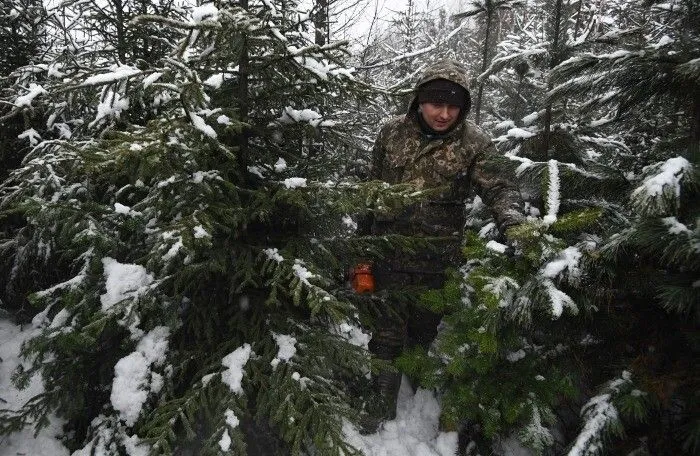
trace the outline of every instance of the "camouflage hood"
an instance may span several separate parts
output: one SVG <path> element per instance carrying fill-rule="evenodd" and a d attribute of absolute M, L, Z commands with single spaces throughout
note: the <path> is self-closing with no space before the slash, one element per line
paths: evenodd
<path fill-rule="evenodd" d="M 444 60 L 429 65 L 423 72 L 421 76 L 416 83 L 414 89 L 415 94 L 410 103 L 408 113 L 411 115 L 416 112 L 418 107 L 417 94 L 418 88 L 424 84 L 437 79 L 446 79 L 459 85 L 465 89 L 467 98 L 467 105 L 462 114 L 463 117 L 469 112 L 471 105 L 471 97 L 469 87 L 469 78 L 467 69 L 461 64 L 455 61 L 448 60 Z"/>

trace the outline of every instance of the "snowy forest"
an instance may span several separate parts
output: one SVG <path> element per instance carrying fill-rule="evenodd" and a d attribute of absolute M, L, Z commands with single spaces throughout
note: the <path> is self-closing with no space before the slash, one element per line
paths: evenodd
<path fill-rule="evenodd" d="M 407 0 L 385 18 L 372 0 L 54 0 L 0 0 L 0 456 L 294 455 L 365 456 L 532 455 L 700 455 L 700 19 L 700 0 L 474 0 L 433 5 Z M 511 229 L 506 240 L 477 193 L 466 200 L 460 262 L 447 269 L 444 288 L 355 293 L 347 273 L 355 264 L 406 255 L 433 242 L 422 236 L 373 235 L 362 228 L 367 217 L 395 213 L 430 196 L 408 184 L 391 185 L 371 178 L 372 148 L 380 126 L 391 117 L 404 114 L 418 76 L 430 63 L 446 59 L 462 63 L 470 70 L 471 119 L 490 135 L 523 194 L 525 222 Z M 419 305 L 442 316 L 437 335 L 428 347 L 409 347 L 391 364 L 374 356 L 367 346 L 381 316 Z M 374 402 L 372 379 L 384 371 L 403 373 L 397 417 L 370 433 L 361 427 Z"/>

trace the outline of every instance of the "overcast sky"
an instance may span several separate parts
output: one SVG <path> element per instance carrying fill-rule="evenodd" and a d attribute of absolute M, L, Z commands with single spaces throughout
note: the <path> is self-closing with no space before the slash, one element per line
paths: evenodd
<path fill-rule="evenodd" d="M 335 11 L 342 13 L 338 19 L 337 28 L 346 23 L 350 25 L 347 30 L 345 39 L 355 39 L 366 35 L 372 26 L 372 19 L 376 16 L 374 27 L 384 28 L 386 24 L 394 18 L 397 12 L 407 11 L 408 5 L 408 0 L 338 0 L 335 4 Z M 413 0 L 414 7 L 417 12 L 424 11 L 432 11 L 444 6 L 453 13 L 466 9 L 468 0 Z"/>

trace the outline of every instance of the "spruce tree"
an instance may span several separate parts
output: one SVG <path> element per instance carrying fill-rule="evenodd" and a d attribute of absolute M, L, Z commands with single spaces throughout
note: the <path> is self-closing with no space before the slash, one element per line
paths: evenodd
<path fill-rule="evenodd" d="M 605 14 L 594 11 L 591 30 L 561 30 L 569 53 L 590 49 L 564 61 L 553 70 L 551 100 L 540 98 L 544 104 L 566 105 L 547 146 L 546 127 L 535 128 L 533 120 L 546 114 L 544 109 L 517 124 L 502 122 L 508 133 L 497 140 L 513 161 L 529 201 L 530 221 L 506 233 L 516 255 L 510 258 L 506 246 L 494 240 L 493 226 L 481 216 L 479 200 L 470 205 L 472 233 L 465 239 L 465 263 L 443 290 L 430 292 L 421 299 L 426 306 L 444 313 L 444 327 L 430 350 L 405 353 L 399 365 L 422 384 L 443 391 L 443 421 L 447 427 L 462 428 L 484 450 L 513 435 L 538 454 L 596 454 L 600 453 L 697 454 L 697 371 L 692 360 L 697 356 L 697 154 L 695 98 L 697 93 L 697 28 L 692 19 L 696 6 L 691 2 L 670 10 L 661 5 L 649 9 L 611 8 L 611 12 L 625 15 L 619 21 L 595 22 Z M 508 40 L 488 72 L 507 71 L 522 80 L 518 64 L 537 65 L 538 46 L 522 46 L 521 40 L 537 36 L 531 33 Z M 641 30 L 623 28 L 641 18 L 649 20 Z"/>
<path fill-rule="evenodd" d="M 62 94 L 84 104 L 80 135 L 41 142 L 3 185 L 0 209 L 10 227 L 1 245 L 8 284 L 17 300 L 28 293 L 42 334 L 24 346 L 24 354 L 33 359 L 32 367 L 15 375 L 19 386 L 40 372 L 47 390 L 16 412 L 3 410 L 1 432 L 44 424 L 46 415 L 53 411 L 67 420 L 67 445 L 78 454 L 338 454 L 353 454 L 342 433 L 345 420 L 356 422 L 363 406 L 359 399 L 366 386 L 365 375 L 374 367 L 366 350 L 367 336 L 359 327 L 363 309 L 346 300 L 343 276 L 349 256 L 363 252 L 368 244 L 348 239 L 342 220 L 365 203 L 368 193 L 352 183 L 340 183 L 335 144 L 342 145 L 347 132 L 333 133 L 337 117 L 351 91 L 353 76 L 343 65 L 345 43 L 316 44 L 308 13 L 294 2 L 267 2 L 238 6 L 208 3 L 193 9 L 186 19 L 143 14 L 132 19 L 132 27 L 148 27 L 178 37 L 171 53 L 142 67 L 128 59 L 110 68 L 101 64 L 45 89 L 52 101 Z M 144 109 L 152 115 L 145 125 L 128 120 L 137 100 L 152 100 Z M 321 130 L 327 142 L 316 141 Z"/>
<path fill-rule="evenodd" d="M 0 99 L 6 102 L 0 104 L 0 180 L 6 177 L 8 171 L 18 166 L 23 156 L 27 152 L 29 143 L 35 140 L 35 129 L 42 129 L 35 112 L 26 112 L 22 116 L 7 99 L 12 91 L 14 71 L 27 65 L 41 63 L 48 46 L 47 26 L 48 16 L 42 3 L 32 0 L 4 0 L 0 4 L 0 47 L 3 51 L 0 57 Z"/>

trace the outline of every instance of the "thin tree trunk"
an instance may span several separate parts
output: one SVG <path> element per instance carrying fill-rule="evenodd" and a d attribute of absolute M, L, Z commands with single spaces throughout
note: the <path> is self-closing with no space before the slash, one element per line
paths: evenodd
<path fill-rule="evenodd" d="M 123 64 L 126 62 L 126 42 L 125 35 L 124 12 L 124 6 L 122 0 L 114 0 L 115 14 L 116 27 L 117 41 L 117 51 L 119 62 Z"/>
<path fill-rule="evenodd" d="M 241 54 L 239 62 L 239 81 L 237 95 L 239 106 L 240 120 L 244 122 L 248 121 L 250 107 L 249 90 L 249 64 L 248 43 L 247 36 L 244 34 L 242 38 L 243 42 Z M 239 168 L 244 176 L 246 174 L 248 159 L 249 137 L 249 133 L 248 129 L 244 127 L 239 135 L 238 141 L 238 152 Z M 249 6 L 248 0 L 239 0 L 240 6 L 247 10 Z"/>
<path fill-rule="evenodd" d="M 328 0 L 316 0 L 316 12 L 314 16 L 315 38 L 315 44 L 322 46 L 326 44 L 328 32 L 327 30 L 329 22 L 328 13 Z"/>
<path fill-rule="evenodd" d="M 493 14 L 493 8 L 490 0 L 487 0 L 486 4 L 487 10 L 486 23 L 485 40 L 482 55 L 482 62 L 480 74 L 483 74 L 487 67 L 488 61 L 489 44 L 491 32 L 491 25 Z M 481 110 L 483 93 L 484 83 L 483 81 L 479 83 L 477 97 L 475 107 L 475 121 L 478 125 L 480 122 Z"/>
<path fill-rule="evenodd" d="M 695 94 L 692 110 L 692 119 L 690 141 L 688 152 L 689 153 L 688 160 L 696 166 L 700 164 L 700 95 Z"/>
<path fill-rule="evenodd" d="M 559 51 L 559 42 L 560 28 L 562 4 L 562 0 L 557 0 L 556 3 L 555 10 L 553 36 L 552 44 L 550 52 L 550 73 L 547 86 L 548 92 L 552 89 L 551 70 L 558 64 L 560 59 Z M 550 143 L 552 115 L 552 102 L 548 100 L 546 107 L 544 119 L 543 144 L 543 150 L 547 158 L 550 159 Z"/>

